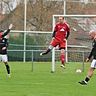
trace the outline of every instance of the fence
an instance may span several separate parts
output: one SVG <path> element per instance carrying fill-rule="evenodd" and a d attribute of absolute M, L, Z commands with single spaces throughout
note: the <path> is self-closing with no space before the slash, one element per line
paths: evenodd
<path fill-rule="evenodd" d="M 40 56 L 39 54 L 41 54 L 39 53 L 45 50 L 25 50 L 27 51 L 21 50 L 8 50 L 8 53 L 9 61 L 21 61 L 22 63 L 23 59 L 23 55 L 25 51 L 26 53 L 26 61 L 28 62 L 32 62 L 32 69 L 33 71 L 33 66 L 34 62 L 52 62 L 52 53 L 51 51 L 48 55 L 44 56 Z M 84 64 L 85 60 L 87 57 L 89 53 L 90 52 L 84 51 L 79 51 L 73 50 L 75 51 L 69 50 L 68 53 L 68 62 L 80 62 L 82 65 L 81 64 L 83 72 L 84 70 Z M 57 49 L 55 52 L 55 65 L 57 61 L 58 63 L 60 61 L 59 58 L 60 53 Z"/>
<path fill-rule="evenodd" d="M 23 55 L 25 51 L 26 53 L 26 61 L 41 62 L 51 62 L 52 60 L 52 53 L 51 51 L 48 55 L 42 56 L 38 55 L 41 54 L 39 53 L 45 50 L 25 50 L 27 51 L 21 50 L 8 50 L 8 53 L 9 61 L 22 61 L 23 63 L 23 57 L 24 59 Z M 87 57 L 89 53 L 88 51 L 83 51 L 69 50 L 68 53 L 68 62 L 80 62 L 85 61 L 85 60 Z M 59 61 L 59 57 L 60 53 L 59 50 L 56 50 L 55 53 L 55 61 Z"/>

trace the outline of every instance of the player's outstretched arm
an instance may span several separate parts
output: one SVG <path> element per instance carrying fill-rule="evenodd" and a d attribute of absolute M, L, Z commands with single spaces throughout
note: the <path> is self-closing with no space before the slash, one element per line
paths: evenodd
<path fill-rule="evenodd" d="M 6 36 L 10 31 L 12 29 L 13 25 L 14 24 L 10 24 L 8 29 L 6 32 L 5 31 L 3 35 L 2 33 L 2 37 Z"/>
<path fill-rule="evenodd" d="M 10 24 L 9 27 L 9 29 L 12 29 L 13 25 L 14 24 Z"/>

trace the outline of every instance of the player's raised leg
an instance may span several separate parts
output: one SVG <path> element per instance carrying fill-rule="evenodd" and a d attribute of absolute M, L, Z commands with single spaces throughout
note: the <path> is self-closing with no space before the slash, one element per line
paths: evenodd
<path fill-rule="evenodd" d="M 45 52 L 41 52 L 40 55 L 40 56 L 48 54 L 53 48 L 52 44 L 51 46 L 50 44 L 48 48 Z"/>
<path fill-rule="evenodd" d="M 48 54 L 55 46 L 57 46 L 58 43 L 56 39 L 54 38 L 52 38 L 52 40 L 48 48 L 45 52 L 40 53 L 40 56 Z"/>

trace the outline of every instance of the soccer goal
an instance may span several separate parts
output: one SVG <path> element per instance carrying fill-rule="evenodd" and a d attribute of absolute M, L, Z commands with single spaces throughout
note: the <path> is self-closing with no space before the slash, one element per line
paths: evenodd
<path fill-rule="evenodd" d="M 82 62 L 82 71 L 84 71 L 84 63 L 85 59 L 88 54 L 87 55 L 85 54 L 89 52 L 91 47 L 91 43 L 89 38 L 88 36 L 88 32 L 91 30 L 96 30 L 96 23 L 95 25 L 96 19 L 96 15 L 53 15 L 53 29 L 54 31 L 54 27 L 56 23 L 57 21 L 58 23 L 58 17 L 60 16 L 64 16 L 65 20 L 69 25 L 71 29 L 71 33 L 69 39 L 68 37 L 68 41 L 66 41 L 66 46 L 67 46 L 65 51 L 66 57 L 66 63 L 69 62 Z M 55 66 L 56 60 L 54 59 L 58 56 L 57 52 L 58 53 L 56 49 L 54 48 L 52 51 L 52 72 L 55 72 Z M 73 54 L 72 58 L 70 55 L 72 55 Z M 74 60 L 72 59 L 73 57 L 74 59 Z"/>

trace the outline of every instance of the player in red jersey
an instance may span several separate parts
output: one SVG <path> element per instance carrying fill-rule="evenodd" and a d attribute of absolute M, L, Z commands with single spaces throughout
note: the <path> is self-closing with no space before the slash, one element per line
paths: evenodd
<path fill-rule="evenodd" d="M 66 45 L 66 41 L 68 38 L 70 34 L 70 30 L 69 25 L 65 22 L 64 17 L 60 16 L 59 19 L 59 21 L 56 25 L 54 29 L 53 36 L 52 35 L 52 40 L 48 48 L 45 52 L 40 53 L 41 56 L 46 54 L 50 52 L 53 48 L 53 47 L 57 47 L 55 46 L 59 45 L 59 49 L 61 50 L 60 58 L 62 65 L 60 66 L 64 68 L 65 66 L 65 51 Z"/>

